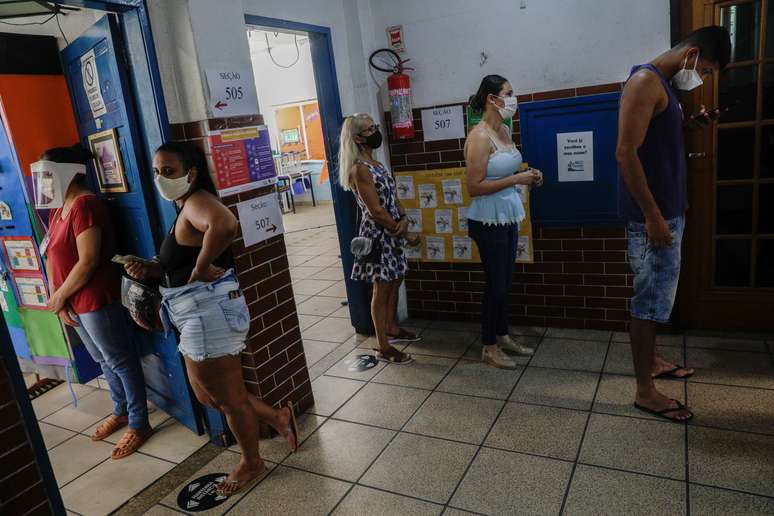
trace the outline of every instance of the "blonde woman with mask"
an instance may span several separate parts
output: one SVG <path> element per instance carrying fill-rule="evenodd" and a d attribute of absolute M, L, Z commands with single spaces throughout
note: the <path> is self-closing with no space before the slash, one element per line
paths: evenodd
<path fill-rule="evenodd" d="M 392 343 L 418 341 L 418 336 L 398 327 L 396 317 L 399 287 L 408 269 L 408 263 L 403 248 L 407 238 L 408 222 L 398 200 L 395 181 L 391 173 L 373 157 L 373 151 L 381 146 L 382 134 L 370 115 L 360 113 L 347 117 L 344 121 L 340 137 L 339 168 L 339 182 L 344 189 L 354 191 L 361 217 L 358 236 L 371 242 L 371 252 L 366 256 L 356 256 L 351 279 L 373 283 L 373 293 L 371 311 L 379 348 L 375 350 L 379 360 L 395 364 L 406 364 L 413 361 L 411 356 L 396 349 Z"/>

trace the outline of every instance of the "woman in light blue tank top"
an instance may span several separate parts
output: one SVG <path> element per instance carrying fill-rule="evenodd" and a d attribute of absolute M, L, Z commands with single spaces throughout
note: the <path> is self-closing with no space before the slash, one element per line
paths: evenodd
<path fill-rule="evenodd" d="M 472 200 L 468 210 L 469 235 L 477 244 L 486 278 L 482 307 L 482 360 L 496 367 L 514 369 L 517 363 L 504 351 L 531 355 L 535 350 L 513 340 L 508 333 L 508 297 L 514 272 L 518 239 L 518 224 L 525 218 L 525 212 L 517 186 L 531 187 L 542 185 L 542 174 L 536 169 L 521 170 L 522 156 L 512 141 L 510 131 L 506 123 L 517 111 L 517 101 L 510 83 L 502 76 L 490 75 L 484 78 L 478 91 L 470 100 L 470 108 L 482 112 L 482 121 L 469 132 L 465 145 L 467 189 Z"/>

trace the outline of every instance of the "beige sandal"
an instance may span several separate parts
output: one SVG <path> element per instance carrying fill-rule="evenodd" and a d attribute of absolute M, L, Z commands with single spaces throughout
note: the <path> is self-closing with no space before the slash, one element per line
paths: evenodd
<path fill-rule="evenodd" d="M 125 416 L 119 416 L 111 415 L 97 427 L 91 437 L 91 441 L 100 441 L 111 435 L 128 424 L 128 418 Z"/>
<path fill-rule="evenodd" d="M 150 428 L 146 430 L 140 430 L 128 429 L 124 434 L 113 450 L 111 455 L 112 459 L 116 460 L 124 458 L 130 455 L 136 451 L 149 439 L 153 432 Z"/>

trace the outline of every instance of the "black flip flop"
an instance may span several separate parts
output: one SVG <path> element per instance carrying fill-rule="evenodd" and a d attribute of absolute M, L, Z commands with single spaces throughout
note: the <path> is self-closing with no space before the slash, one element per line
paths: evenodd
<path fill-rule="evenodd" d="M 685 409 L 685 407 L 680 401 L 673 399 L 671 400 L 677 404 L 677 407 L 670 408 L 664 409 L 659 411 L 648 408 L 641 405 L 636 402 L 633 404 L 635 408 L 642 411 L 656 416 L 669 421 L 677 423 L 681 423 L 686 422 L 693 418 L 693 413 L 691 412 L 689 417 L 685 419 L 678 419 L 667 416 L 666 414 L 679 411 Z"/>
<path fill-rule="evenodd" d="M 694 375 L 694 373 L 687 374 L 682 376 L 673 374 L 682 369 L 689 369 L 681 365 L 676 365 L 674 368 L 663 372 L 653 377 L 655 379 L 687 379 Z"/>
<path fill-rule="evenodd" d="M 300 446 L 299 437 L 299 431 L 295 414 L 294 405 L 292 401 L 288 401 L 287 406 L 290 412 L 290 422 L 289 431 L 293 434 L 295 441 L 295 447 L 291 452 L 296 452 Z"/>

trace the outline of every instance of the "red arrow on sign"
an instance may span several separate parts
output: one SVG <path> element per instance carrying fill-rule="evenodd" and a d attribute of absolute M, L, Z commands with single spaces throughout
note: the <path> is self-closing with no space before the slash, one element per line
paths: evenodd
<path fill-rule="evenodd" d="M 267 228 L 266 232 L 276 232 L 278 228 L 277 228 L 276 224 L 273 224 L 271 228 Z"/>
<path fill-rule="evenodd" d="M 221 110 L 228 105 L 228 104 L 221 101 L 218 101 L 215 105 L 216 108 Z"/>

